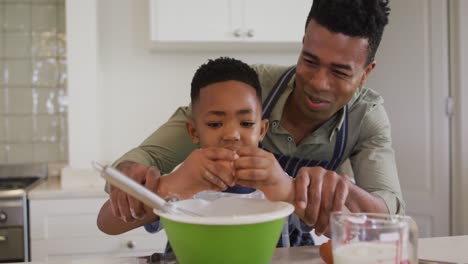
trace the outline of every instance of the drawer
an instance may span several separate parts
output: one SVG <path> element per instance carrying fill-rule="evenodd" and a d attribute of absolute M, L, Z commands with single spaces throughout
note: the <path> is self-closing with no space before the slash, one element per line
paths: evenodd
<path fill-rule="evenodd" d="M 154 234 L 147 233 L 142 235 L 137 235 L 129 233 L 116 236 L 102 235 L 91 237 L 68 238 L 31 240 L 31 253 L 32 261 L 42 261 L 52 259 L 89 257 L 96 256 L 110 256 L 114 257 L 133 256 L 142 256 L 149 255 L 155 252 L 163 252 L 166 246 L 167 240 L 165 232 L 163 231 Z"/>
<path fill-rule="evenodd" d="M 24 260 L 24 253 L 23 228 L 0 228 L 0 262 L 5 261 Z"/>
<path fill-rule="evenodd" d="M 98 213 L 101 207 L 107 199 L 69 199 L 65 200 L 30 200 L 30 233 L 31 239 L 50 239 L 65 237 L 77 237 L 90 236 L 98 234 L 103 234 L 98 229 L 96 223 Z"/>
<path fill-rule="evenodd" d="M 37 228 L 37 226 L 31 229 L 31 240 L 46 239 L 70 239 L 86 237 L 94 237 L 100 235 L 108 236 L 98 229 L 96 222 L 97 220 L 97 213 L 76 213 L 72 214 L 63 215 L 57 214 L 52 214 L 42 219 L 41 228 Z M 135 235 L 150 235 L 142 228 L 138 228 L 129 232 Z"/>
<path fill-rule="evenodd" d="M 98 213 L 106 198 L 76 198 L 70 199 L 30 200 L 30 219 L 31 257 L 33 261 L 46 261 L 51 259 L 113 256 L 138 256 L 149 255 L 155 252 L 163 252 L 165 248 L 167 241 L 166 235 L 164 231 L 153 234 L 148 233 L 142 228 L 138 228 L 120 235 L 113 236 L 102 233 L 97 227 L 96 221 Z"/>

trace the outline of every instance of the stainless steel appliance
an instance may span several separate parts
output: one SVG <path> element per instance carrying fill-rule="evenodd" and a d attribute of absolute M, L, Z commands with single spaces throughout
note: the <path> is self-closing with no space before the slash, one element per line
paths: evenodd
<path fill-rule="evenodd" d="M 31 188 L 39 183 L 41 179 L 45 179 L 48 173 L 47 164 L 18 164 L 16 165 L 0 165 L 0 262 L 23 262 L 30 261 L 29 223 L 27 191 Z"/>
<path fill-rule="evenodd" d="M 173 252 L 169 252 L 165 253 L 155 253 L 149 256 L 138 257 L 136 263 L 139 264 L 177 264 L 177 261 L 175 256 Z"/>

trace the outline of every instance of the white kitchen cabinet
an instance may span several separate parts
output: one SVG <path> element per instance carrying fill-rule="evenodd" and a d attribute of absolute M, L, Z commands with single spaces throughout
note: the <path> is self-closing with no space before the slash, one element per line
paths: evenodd
<path fill-rule="evenodd" d="M 243 19 L 242 30 L 248 41 L 256 42 L 287 43 L 302 43 L 302 39 L 305 31 L 305 23 L 312 4 L 312 0 L 296 0 L 292 1 L 288 0 L 245 0 L 241 11 Z"/>
<path fill-rule="evenodd" d="M 150 22 L 151 40 L 155 45 L 172 44 L 187 44 L 187 47 L 194 47 L 200 44 L 224 44 L 235 43 L 288 44 L 300 45 L 303 35 L 307 16 L 313 0 L 198 0 L 194 1 L 176 0 L 150 0 Z"/>
<path fill-rule="evenodd" d="M 32 261 L 46 261 L 55 259 L 91 257 L 118 256 L 142 256 L 149 255 L 156 252 L 163 252 L 166 245 L 167 238 L 164 232 L 160 232 L 156 234 L 150 234 L 141 228 L 126 233 L 122 235 L 114 236 L 106 235 L 99 230 L 96 225 L 96 218 L 102 204 L 105 202 L 106 198 L 86 197 L 85 198 L 59 199 L 55 198 L 47 199 L 36 199 L 30 200 L 30 210 L 31 254 Z"/>

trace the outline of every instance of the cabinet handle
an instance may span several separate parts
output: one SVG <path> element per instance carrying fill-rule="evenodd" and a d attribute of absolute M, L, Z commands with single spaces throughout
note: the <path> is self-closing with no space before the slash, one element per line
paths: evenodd
<path fill-rule="evenodd" d="M 254 36 L 255 31 L 253 29 L 249 29 L 247 32 L 247 36 L 250 38 Z"/>
<path fill-rule="evenodd" d="M 238 38 L 242 36 L 241 31 L 240 29 L 236 29 L 233 33 L 234 36 Z"/>
<path fill-rule="evenodd" d="M 6 222 L 8 218 L 8 214 L 7 216 L 6 212 L 2 211 L 0 211 L 0 222 Z"/>
<path fill-rule="evenodd" d="M 131 249 L 135 248 L 135 242 L 130 240 L 131 241 L 128 241 L 126 245 L 127 247 L 127 248 Z"/>

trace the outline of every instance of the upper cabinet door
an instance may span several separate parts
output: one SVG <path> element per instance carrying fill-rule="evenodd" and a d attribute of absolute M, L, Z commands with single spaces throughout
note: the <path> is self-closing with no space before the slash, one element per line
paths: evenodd
<path fill-rule="evenodd" d="M 150 20 L 151 38 L 153 41 L 166 42 L 216 42 L 230 40 L 233 38 L 231 26 L 231 11 L 230 0 L 198 0 L 194 1 L 178 0 L 150 0 Z"/>
<path fill-rule="evenodd" d="M 272 44 L 289 44 L 300 45 L 303 36 L 305 21 L 311 6 L 312 0 L 296 0 L 292 1 L 284 0 L 198 0 L 194 1 L 176 0 L 150 0 L 150 20 L 151 40 L 155 45 L 174 44 L 178 47 L 182 44 L 189 48 L 206 44 L 217 44 L 222 47 L 232 43 L 241 44 L 249 43 Z"/>
<path fill-rule="evenodd" d="M 244 0 L 243 27 L 247 35 L 247 40 L 255 42 L 294 43 L 301 43 L 305 30 L 305 23 L 312 4 L 312 0 L 296 0 L 292 1 L 288 0 Z"/>

